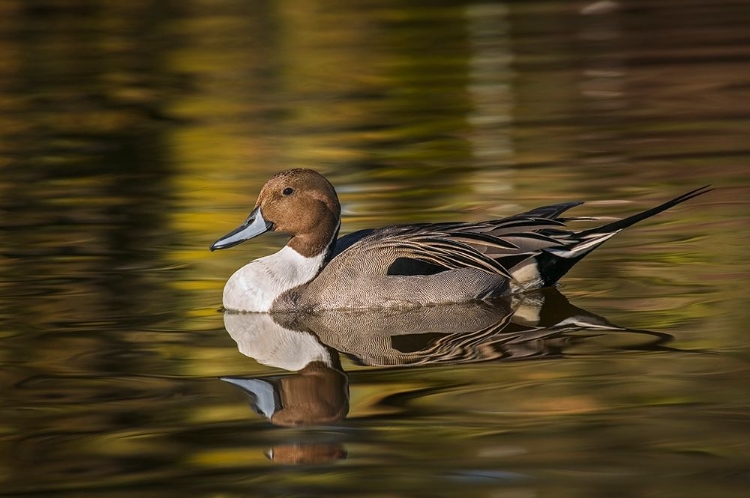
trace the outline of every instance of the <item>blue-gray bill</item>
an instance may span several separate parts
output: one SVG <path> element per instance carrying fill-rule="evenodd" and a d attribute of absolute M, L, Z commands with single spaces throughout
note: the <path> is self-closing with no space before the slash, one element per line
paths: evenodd
<path fill-rule="evenodd" d="M 229 233 L 221 237 L 210 246 L 211 251 L 230 248 L 264 233 L 272 229 L 273 224 L 265 220 L 259 207 L 253 210 L 245 221 L 241 226 Z"/>

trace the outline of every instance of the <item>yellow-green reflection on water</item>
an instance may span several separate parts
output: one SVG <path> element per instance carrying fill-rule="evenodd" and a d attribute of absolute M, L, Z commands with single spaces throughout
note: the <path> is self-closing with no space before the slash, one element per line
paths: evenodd
<path fill-rule="evenodd" d="M 0 358 L 5 410 L 0 411 L 0 494 L 11 496 L 382 496 L 546 496 L 627 495 L 745 496 L 750 468 L 750 374 L 747 336 L 750 130 L 750 9 L 740 2 L 441 2 L 428 8 L 417 2 L 305 2 L 9 1 L 0 4 L 0 207 L 3 244 L 0 259 Z M 207 245 L 243 220 L 268 175 L 293 166 L 313 167 L 331 178 L 343 200 L 343 233 L 391 223 L 490 218 L 564 200 L 587 200 L 574 214 L 622 216 L 709 182 L 718 190 L 629 230 L 606 244 L 564 279 L 562 289 L 572 304 L 629 329 L 654 331 L 672 337 L 663 347 L 641 347 L 627 335 L 573 338 L 563 346 L 545 341 L 528 362 L 507 355 L 479 363 L 451 363 L 412 368 L 366 364 L 352 347 L 340 359 L 347 378 L 346 418 L 319 427 L 280 427 L 249 410 L 247 396 L 218 377 L 287 378 L 296 375 L 240 355 L 218 312 L 223 283 L 236 267 L 279 248 L 284 238 L 269 236 L 224 253 L 209 254 Z"/>

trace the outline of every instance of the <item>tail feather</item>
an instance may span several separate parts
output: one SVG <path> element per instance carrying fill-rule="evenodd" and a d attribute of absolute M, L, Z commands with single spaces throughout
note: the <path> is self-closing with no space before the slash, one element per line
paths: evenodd
<path fill-rule="evenodd" d="M 591 235 L 604 233 L 615 232 L 631 226 L 638 222 L 653 216 L 668 209 L 693 198 L 713 190 L 710 185 L 705 185 L 666 202 L 655 207 L 629 217 L 595 228 L 577 233 L 577 237 L 587 237 Z"/>
<path fill-rule="evenodd" d="M 562 242 L 561 246 L 546 248 L 532 258 L 522 262 L 511 270 L 511 274 L 519 280 L 522 288 L 527 289 L 553 285 L 561 278 L 581 259 L 622 230 L 681 203 L 712 190 L 708 184 L 668 201 L 655 207 L 629 217 L 598 227 L 578 232 L 573 232 L 556 238 Z M 535 278 L 529 280 L 530 275 Z"/>

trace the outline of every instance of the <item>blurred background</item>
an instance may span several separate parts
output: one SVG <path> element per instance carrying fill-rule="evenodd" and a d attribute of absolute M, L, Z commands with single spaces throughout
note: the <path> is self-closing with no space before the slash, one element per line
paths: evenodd
<path fill-rule="evenodd" d="M 0 7 L 0 366 L 5 411 L 0 414 L 0 496 L 54 496 L 179 496 L 448 496 L 470 489 L 473 496 L 599 496 L 626 488 L 628 495 L 744 495 L 750 478 L 750 349 L 747 344 L 750 184 L 750 4 L 735 0 L 430 2 L 411 0 L 347 1 L 195 0 L 1 0 Z M 348 420 L 322 430 L 279 429 L 251 412 L 242 393 L 219 381 L 217 376 L 282 374 L 239 354 L 218 313 L 224 281 L 241 264 L 279 249 L 285 238 L 273 235 L 212 255 L 207 246 L 245 219 L 262 184 L 273 172 L 306 166 L 326 174 L 339 191 L 343 208 L 342 232 L 403 222 L 487 219 L 569 199 L 588 201 L 573 214 L 624 216 L 708 183 L 717 189 L 619 235 L 570 273 L 560 290 L 575 303 L 624 326 L 668 332 L 681 352 L 629 354 L 605 350 L 564 359 L 419 369 L 369 369 L 342 358 L 349 375 L 350 409 Z M 313 440 L 335 445 L 336 467 L 282 467 L 263 456 L 268 448 Z"/>

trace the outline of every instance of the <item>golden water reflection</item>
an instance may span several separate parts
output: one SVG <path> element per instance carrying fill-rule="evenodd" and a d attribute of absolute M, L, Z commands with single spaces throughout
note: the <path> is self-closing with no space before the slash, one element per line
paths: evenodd
<path fill-rule="evenodd" d="M 414 1 L 350 2 L 327 0 L 311 2 L 8 0 L 0 3 L 0 212 L 0 330 L 3 396 L 0 429 L 2 495 L 202 496 L 291 495 L 446 496 L 659 494 L 745 496 L 750 457 L 747 334 L 750 262 L 747 255 L 750 212 L 750 46 L 747 42 L 748 8 L 742 2 L 686 0 L 611 2 L 440 2 L 428 8 Z M 481 333 L 468 361 L 407 368 L 400 364 L 421 362 L 418 352 L 461 344 L 461 336 L 391 337 L 363 351 L 355 348 L 359 335 L 338 334 L 342 374 L 310 372 L 303 383 L 330 375 L 338 397 L 326 417 L 347 416 L 322 427 L 280 427 L 248 412 L 246 395 L 218 377 L 267 379 L 290 374 L 239 355 L 218 314 L 223 282 L 241 264 L 276 250 L 285 240 L 271 237 L 222 255 L 209 253 L 208 245 L 245 216 L 269 175 L 294 166 L 314 167 L 333 180 L 344 204 L 343 233 L 400 222 L 491 219 L 550 202 L 586 200 L 575 215 L 622 216 L 709 182 L 716 191 L 619 235 L 567 276 L 562 289 L 572 302 L 625 327 L 674 337 L 669 350 L 639 349 L 641 334 L 548 338 L 512 349 L 488 349 Z M 537 361 L 472 361 L 510 353 Z M 320 466 L 273 466 L 265 451 L 278 463 L 324 461 Z M 333 334 L 330 323 L 311 325 L 322 333 Z"/>

